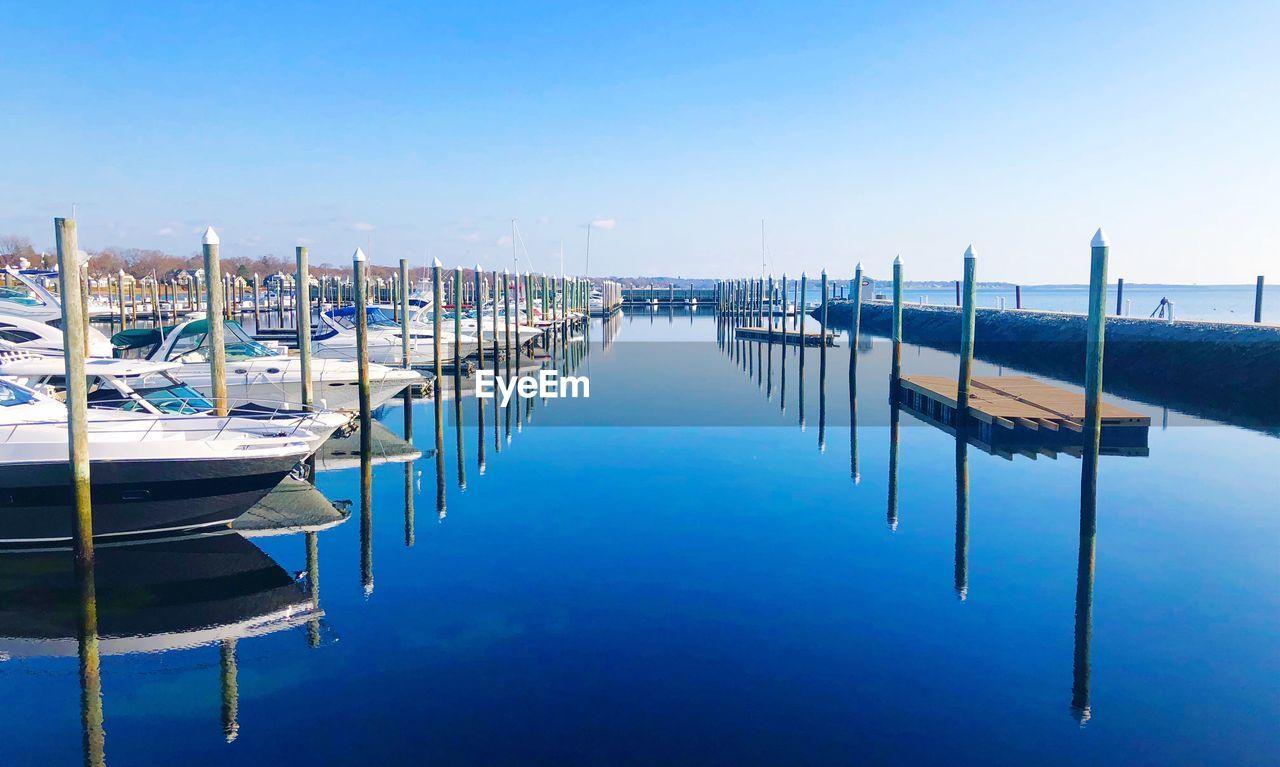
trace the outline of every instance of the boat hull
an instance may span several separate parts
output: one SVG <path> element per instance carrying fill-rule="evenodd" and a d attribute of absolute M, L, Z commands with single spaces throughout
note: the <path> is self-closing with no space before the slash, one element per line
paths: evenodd
<path fill-rule="evenodd" d="M 274 488 L 296 465 L 297 456 L 259 456 L 175 461 L 166 459 L 92 461 L 90 469 L 94 536 L 113 538 L 140 536 L 210 527 L 230 523 Z M 0 467 L 0 545 L 25 544 L 41 545 L 69 541 L 74 533 L 74 513 L 67 461 L 24 462 Z"/>

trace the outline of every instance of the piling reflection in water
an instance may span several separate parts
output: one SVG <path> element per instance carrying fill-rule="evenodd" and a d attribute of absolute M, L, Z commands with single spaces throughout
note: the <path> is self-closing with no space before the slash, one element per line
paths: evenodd
<path fill-rule="evenodd" d="M 890 444 L 889 448 L 888 467 L 887 522 L 890 530 L 896 531 L 898 524 L 898 476 L 900 433 L 900 410 L 897 398 L 890 394 L 889 433 Z"/>
<path fill-rule="evenodd" d="M 1091 449 L 1086 445 L 1087 452 L 1082 456 L 1084 474 L 1090 479 L 1083 484 L 1081 495 L 1074 632 L 1073 681 L 1071 707 L 1072 714 L 1082 726 L 1090 719 L 1090 661 L 1093 593 L 1095 572 L 1097 495 L 1096 474 L 1100 444 L 1094 439 Z"/>
<path fill-rule="evenodd" d="M 77 646 L 79 666 L 81 724 L 84 761 L 87 766 L 96 767 L 105 764 L 105 732 L 100 667 L 95 566 L 92 558 L 87 564 L 77 563 L 76 570 L 78 604 L 77 617 Z"/>
<path fill-rule="evenodd" d="M 955 442 L 955 462 L 956 470 L 955 483 L 956 501 L 954 587 L 958 598 L 962 601 L 967 600 L 968 586 L 968 562 L 969 498 L 968 445 L 962 430 L 957 430 Z"/>
<path fill-rule="evenodd" d="M 218 647 L 219 724 L 222 737 L 230 742 L 240 733 L 238 642 L 245 638 L 306 625 L 311 645 L 318 645 L 319 587 L 315 533 L 307 533 L 307 589 L 251 542 L 233 531 L 178 539 L 98 546 L 92 569 L 76 567 L 68 550 L 0 552 L 0 655 L 11 659 L 77 655 L 83 756 L 85 765 L 105 765 L 104 695 L 101 683 L 101 656 L 191 650 L 212 645 Z"/>
<path fill-rule="evenodd" d="M 371 596 L 374 589 L 372 542 L 373 533 L 372 486 L 372 461 L 370 452 L 362 452 L 360 463 L 360 511 L 361 581 L 365 597 Z M 362 447 L 366 444 L 368 437 L 362 438 Z M 366 435 L 368 430 L 362 430 Z"/>

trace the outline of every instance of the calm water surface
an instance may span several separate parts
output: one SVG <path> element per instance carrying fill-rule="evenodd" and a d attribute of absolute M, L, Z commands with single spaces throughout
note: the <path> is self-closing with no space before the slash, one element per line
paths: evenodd
<path fill-rule="evenodd" d="M 1126 403 L 1155 416 L 1147 456 L 1101 458 L 1091 635 L 1076 631 L 1081 461 L 1068 455 L 1006 458 L 968 447 L 968 507 L 957 503 L 956 439 L 903 413 L 897 448 L 896 508 L 890 507 L 888 346 L 866 342 L 857 353 L 857 429 L 850 433 L 849 344 L 828 351 L 825 382 L 817 350 L 806 351 L 803 389 L 796 350 L 761 350 L 718 346 L 715 318 L 663 311 L 620 317 L 607 335 L 597 322 L 579 370 L 591 374 L 591 399 L 544 401 L 495 443 L 492 403 L 486 403 L 484 472 L 479 469 L 477 400 L 464 397 L 461 457 L 452 400 L 445 401 L 439 455 L 430 400 L 411 406 L 416 461 L 375 465 L 364 515 L 357 467 L 318 473 L 318 489 L 330 499 L 354 501 L 352 519 L 317 536 L 320 622 L 260 618 L 308 601 L 306 541 L 302 535 L 221 541 L 172 562 L 124 552 L 117 568 L 171 573 L 149 599 L 138 634 L 172 625 L 223 627 L 221 641 L 190 633 L 187 650 L 140 646 L 101 660 L 106 762 L 113 764 L 1064 764 L 1274 764 L 1280 761 L 1280 529 L 1275 502 L 1280 440 L 1183 415 L 1163 431 L 1161 403 Z M 58 642 L 73 605 L 57 595 L 22 592 L 5 607 L 0 686 L 0 764 L 71 764 L 83 759 L 75 640 Z M 903 370 L 954 375 L 955 356 L 906 346 Z M 382 413 L 382 426 L 403 435 L 405 411 L 397 405 Z M 978 364 L 980 375 L 1018 372 Z"/>

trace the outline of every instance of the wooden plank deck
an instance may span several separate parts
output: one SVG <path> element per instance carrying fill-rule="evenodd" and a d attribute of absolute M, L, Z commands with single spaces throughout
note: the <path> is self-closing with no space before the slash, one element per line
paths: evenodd
<path fill-rule="evenodd" d="M 1084 394 L 1059 387 L 1044 381 L 1026 376 L 973 377 L 969 405 L 970 414 L 980 421 L 1011 429 L 1017 426 L 1029 429 L 1081 431 L 1085 410 Z M 923 398 L 955 408 L 958 385 L 954 377 L 910 375 L 901 378 L 902 389 L 919 393 Z M 1123 426 L 1150 427 L 1150 417 L 1105 401 L 1101 402 L 1101 418 L 1104 426 Z"/>
<path fill-rule="evenodd" d="M 973 378 L 969 403 L 969 422 L 965 431 L 967 441 L 990 453 L 1012 460 L 1016 454 L 1033 460 L 1039 455 L 1050 457 L 1063 453 L 1077 457 L 1082 454 L 1084 405 L 1084 395 L 1025 375 Z M 952 377 L 912 375 L 900 378 L 899 405 L 908 412 L 949 433 L 956 433 L 957 421 L 956 398 L 958 382 Z M 1101 405 L 1102 430 L 1100 452 L 1105 455 L 1146 456 L 1150 417 L 1104 401 Z"/>
<path fill-rule="evenodd" d="M 775 327 L 771 332 L 766 326 L 743 326 L 735 328 L 735 333 L 739 339 L 753 341 L 769 341 L 771 337 L 773 342 L 786 345 L 820 346 L 824 344 L 829 347 L 835 346 L 835 334 L 831 332 L 824 333 L 806 331 L 803 335 L 797 330 L 793 329 L 783 330 Z"/>

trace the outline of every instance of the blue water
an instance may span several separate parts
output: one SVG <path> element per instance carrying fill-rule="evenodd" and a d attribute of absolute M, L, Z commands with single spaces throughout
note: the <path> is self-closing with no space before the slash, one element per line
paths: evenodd
<path fill-rule="evenodd" d="M 102 666 L 106 759 L 111 764 L 815 764 L 1260 765 L 1280 762 L 1280 525 L 1274 502 L 1280 439 L 1180 414 L 1163 430 L 1161 403 L 1125 403 L 1154 415 L 1147 456 L 1101 458 L 1087 720 L 1072 710 L 1081 460 L 1067 456 L 1011 459 L 969 447 L 968 533 L 958 550 L 954 437 L 904 414 L 900 431 L 896 524 L 889 524 L 888 346 L 876 341 L 858 350 L 858 429 L 850 433 L 848 343 L 829 351 L 824 383 L 817 349 L 806 351 L 802 396 L 797 351 L 774 349 L 768 372 L 719 345 L 714 317 L 662 310 L 618 318 L 607 346 L 598 321 L 579 369 L 592 377 L 591 399 L 537 402 L 532 419 L 495 450 L 491 404 L 487 406 L 485 472 L 479 473 L 474 399 L 465 399 L 461 489 L 452 402 L 444 401 L 443 454 L 435 455 L 433 404 L 417 400 L 412 409 L 414 442 L 424 455 L 410 467 L 414 545 L 406 547 L 405 464 L 372 467 L 371 593 L 362 574 L 359 470 L 320 473 L 317 487 L 329 498 L 355 500 L 353 519 L 319 535 L 321 631 L 315 648 L 303 626 L 243 637 L 237 642 L 238 732 L 228 744 L 223 725 L 219 646 L 105 657 Z M 0 763 L 76 763 L 82 758 L 76 658 L 14 656 L 0 663 Z M 252 542 L 288 574 L 305 570 L 304 540 L 295 534 Z M 954 375 L 954 355 L 906 346 L 903 370 Z M 384 426 L 403 433 L 403 410 L 382 413 Z M 964 600 L 957 591 L 957 556 L 966 563 Z M 978 363 L 978 375 L 1017 373 Z M 198 612 L 200 596 L 177 594 Z"/>
<path fill-rule="evenodd" d="M 1231 322 L 1253 322 L 1257 287 L 1253 285 L 1142 285 L 1126 284 L 1118 309 L 1127 316 L 1148 317 L 1159 308 L 1162 298 L 1174 302 L 1174 316 L 1178 319 Z M 1062 286 L 1025 286 L 1021 288 L 1023 309 L 1087 313 L 1088 285 L 1066 285 Z M 904 301 L 938 305 L 956 305 L 954 285 L 934 288 L 908 288 L 904 290 Z M 1004 308 L 1013 309 L 1018 305 L 1015 287 L 979 287 L 976 298 L 978 307 L 999 308 L 1003 298 Z M 1280 286 L 1272 284 L 1264 287 L 1263 320 L 1269 323 L 1280 321 Z M 1107 311 L 1114 313 L 1117 309 L 1116 284 L 1108 286 Z M 821 300 L 821 289 L 811 284 L 805 292 L 811 305 Z M 875 292 L 890 297 L 892 288 L 890 283 L 876 283 Z M 846 291 L 849 281 L 841 281 L 839 290 Z"/>

